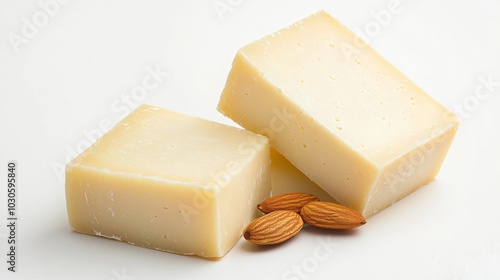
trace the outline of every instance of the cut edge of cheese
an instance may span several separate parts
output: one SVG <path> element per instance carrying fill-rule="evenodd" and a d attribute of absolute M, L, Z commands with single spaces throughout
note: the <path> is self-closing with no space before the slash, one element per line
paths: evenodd
<path fill-rule="evenodd" d="M 421 187 L 429 183 L 437 176 L 449 150 L 457 130 L 457 123 L 452 123 L 434 138 L 431 138 L 421 144 L 401 157 L 389 163 L 380 170 L 379 177 L 368 196 L 366 205 L 362 212 L 368 217 L 372 216 L 407 196 Z M 370 203 L 373 201 L 382 201 L 382 203 Z M 392 193 L 395 195 L 389 196 L 385 193 Z M 396 188 L 397 185 L 402 187 Z"/>
<path fill-rule="evenodd" d="M 272 196 L 293 192 L 309 193 L 317 197 L 322 201 L 326 201 L 335 203 L 339 203 L 319 186 L 308 178 L 308 177 L 299 170 L 274 148 L 270 149 L 271 162 L 270 169 L 271 167 Z"/>

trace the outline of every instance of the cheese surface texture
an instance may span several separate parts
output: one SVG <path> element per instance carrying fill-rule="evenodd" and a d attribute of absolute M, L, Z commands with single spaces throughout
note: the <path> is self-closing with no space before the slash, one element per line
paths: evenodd
<path fill-rule="evenodd" d="M 217 109 L 246 129 L 268 136 L 273 147 L 309 178 L 342 204 L 355 209 L 369 217 L 397 201 L 433 179 L 438 172 L 458 127 L 458 118 L 418 87 L 370 47 L 362 44 L 354 34 L 325 12 L 319 12 L 286 28 L 243 47 L 237 52 Z"/>
<path fill-rule="evenodd" d="M 158 108 L 142 105 L 120 122 L 93 145 L 66 166 L 66 194 L 69 223 L 75 231 L 119 240 L 135 245 L 174 253 L 207 257 L 221 257 L 238 241 L 244 228 L 257 214 L 256 205 L 270 195 L 271 187 L 269 166 L 270 162 L 268 140 L 263 136 L 247 131 Z"/>
<path fill-rule="evenodd" d="M 321 201 L 325 201 L 337 203 L 337 201 L 333 198 L 320 187 L 306 176 L 292 164 L 283 156 L 272 147 L 270 150 L 271 163 L 270 167 L 271 173 L 272 196 L 293 192 L 298 192 L 307 193 L 317 196 Z"/>

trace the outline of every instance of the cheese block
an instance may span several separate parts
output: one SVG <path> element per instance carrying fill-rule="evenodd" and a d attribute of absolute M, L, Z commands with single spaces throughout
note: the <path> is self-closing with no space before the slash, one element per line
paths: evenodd
<path fill-rule="evenodd" d="M 306 176 L 292 164 L 283 156 L 272 147 L 270 151 L 271 162 L 270 166 L 272 191 L 272 196 L 278 195 L 291 192 L 297 192 L 308 193 L 314 195 L 323 201 L 338 203 L 337 201 Z"/>
<path fill-rule="evenodd" d="M 258 213 L 256 205 L 270 196 L 271 186 L 269 166 L 270 162 L 268 140 L 263 136 L 247 131 L 158 108 L 142 105 L 125 118 L 87 150 L 66 165 L 66 199 L 70 226 L 77 232 L 109 238 L 144 247 L 181 254 L 209 257 L 221 257 L 238 241 L 244 228 Z"/>
<path fill-rule="evenodd" d="M 362 44 L 353 33 L 325 12 L 320 11 L 297 23 L 243 47 L 237 52 L 218 106 L 220 111 L 248 130 L 268 136 L 272 146 L 308 177 L 341 203 L 357 210 L 369 217 L 394 203 L 433 179 L 438 172 L 453 139 L 458 126 L 458 118 L 421 89 L 370 47 Z"/>

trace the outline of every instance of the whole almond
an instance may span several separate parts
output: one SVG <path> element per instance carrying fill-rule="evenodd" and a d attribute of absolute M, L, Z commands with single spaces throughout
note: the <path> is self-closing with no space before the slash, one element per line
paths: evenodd
<path fill-rule="evenodd" d="M 260 245 L 272 245 L 281 243 L 295 236 L 302 228 L 304 223 L 300 215 L 292 211 L 282 210 L 278 210 L 260 217 L 251 222 L 245 229 L 243 233 L 244 238 L 253 243 Z"/>
<path fill-rule="evenodd" d="M 313 226 L 322 228 L 333 229 L 349 229 L 358 227 L 366 223 L 365 217 L 357 211 L 339 204 L 329 202 L 315 201 L 316 202 L 311 202 L 302 207 L 300 214 L 304 221 Z"/>
<path fill-rule="evenodd" d="M 291 193 L 287 193 L 280 195 L 274 196 L 267 199 L 257 206 L 258 209 L 264 213 L 268 213 L 279 210 L 288 210 L 293 211 L 297 213 L 300 213 L 301 208 L 308 203 L 314 201 L 320 201 L 316 196 L 310 194 L 297 192 L 293 192 Z"/>

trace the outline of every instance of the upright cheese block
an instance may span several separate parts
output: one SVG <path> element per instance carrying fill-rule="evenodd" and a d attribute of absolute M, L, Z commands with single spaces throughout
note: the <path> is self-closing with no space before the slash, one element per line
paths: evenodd
<path fill-rule="evenodd" d="M 267 135 L 272 146 L 308 177 L 341 203 L 357 210 L 369 217 L 394 203 L 433 179 L 438 172 L 453 139 L 458 126 L 458 118 L 413 83 L 403 74 L 371 48 L 361 43 L 354 34 L 325 12 L 320 11 L 303 20 L 241 48 L 236 55 L 218 106 L 220 111 L 248 130 Z"/>
<path fill-rule="evenodd" d="M 77 232 L 105 237 L 144 247 L 181 254 L 209 257 L 221 257 L 238 241 L 244 228 L 257 214 L 256 205 L 270 196 L 269 146 L 266 138 L 251 132 L 150 106 L 142 105 L 119 123 L 93 145 L 66 166 L 66 188 L 67 210 L 71 227 Z"/>
<path fill-rule="evenodd" d="M 271 174 L 272 196 L 278 195 L 291 192 L 297 192 L 308 193 L 316 196 L 322 201 L 327 201 L 337 203 L 337 201 L 333 198 L 320 187 L 312 181 L 292 164 L 283 156 L 272 147 L 270 151 L 271 162 L 270 167 Z"/>

